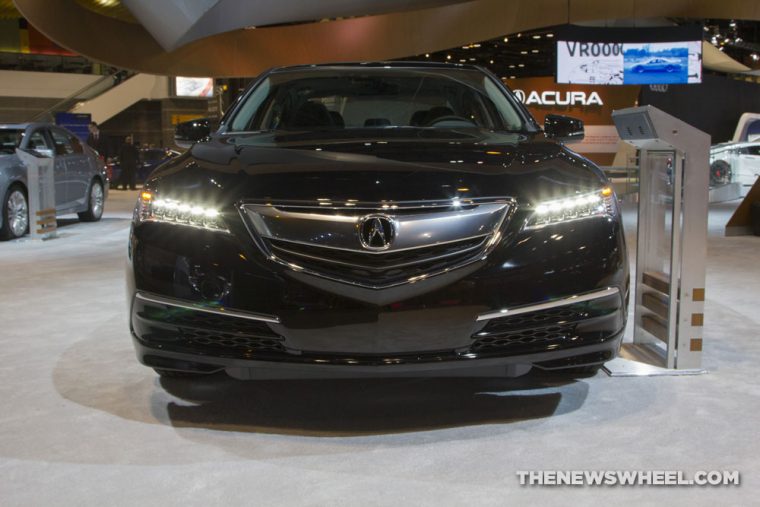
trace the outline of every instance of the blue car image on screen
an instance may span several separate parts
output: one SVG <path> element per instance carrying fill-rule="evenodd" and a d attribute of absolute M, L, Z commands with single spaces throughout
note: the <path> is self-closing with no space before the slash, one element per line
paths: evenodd
<path fill-rule="evenodd" d="M 634 65 L 631 69 L 634 73 L 653 72 L 666 72 L 670 73 L 682 71 L 683 67 L 679 61 L 675 59 L 657 58 L 652 58 L 648 60 Z"/>
<path fill-rule="evenodd" d="M 640 85 L 653 84 L 687 84 L 689 79 L 689 42 L 679 42 L 669 43 L 662 43 L 623 44 L 623 61 L 624 65 L 623 84 L 636 84 Z"/>

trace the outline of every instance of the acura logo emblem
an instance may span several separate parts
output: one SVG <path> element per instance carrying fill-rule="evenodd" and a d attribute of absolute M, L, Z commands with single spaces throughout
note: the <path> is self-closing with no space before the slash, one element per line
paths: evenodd
<path fill-rule="evenodd" d="M 359 234 L 361 243 L 364 248 L 371 250 L 384 250 L 390 247 L 395 235 L 395 228 L 392 219 L 384 215 L 371 215 L 362 218 L 359 223 Z"/>

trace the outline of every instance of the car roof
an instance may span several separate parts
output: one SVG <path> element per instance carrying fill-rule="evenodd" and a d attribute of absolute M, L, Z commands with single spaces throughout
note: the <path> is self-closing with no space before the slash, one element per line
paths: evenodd
<path fill-rule="evenodd" d="M 316 64 L 309 64 L 279 67 L 273 68 L 271 72 L 275 72 L 315 68 L 352 68 L 356 69 L 361 68 L 429 68 L 452 69 L 481 70 L 479 66 L 468 64 L 439 62 L 419 61 L 371 61 L 369 62 L 336 62 Z"/>
<path fill-rule="evenodd" d="M 27 122 L 23 123 L 0 123 L 0 129 L 26 129 L 32 127 L 52 127 L 57 126 L 50 123 L 34 122 Z"/>

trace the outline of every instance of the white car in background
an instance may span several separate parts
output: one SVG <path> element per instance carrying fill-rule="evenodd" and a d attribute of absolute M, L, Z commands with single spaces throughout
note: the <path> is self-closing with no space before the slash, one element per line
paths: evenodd
<path fill-rule="evenodd" d="M 745 196 L 760 174 L 760 140 L 745 142 L 734 142 L 724 143 L 712 146 L 710 152 L 710 186 L 717 186 L 737 182 L 741 184 L 741 194 Z"/>

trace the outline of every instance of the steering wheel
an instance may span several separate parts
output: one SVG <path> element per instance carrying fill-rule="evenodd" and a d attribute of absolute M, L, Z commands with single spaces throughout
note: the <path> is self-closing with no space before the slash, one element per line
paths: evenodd
<path fill-rule="evenodd" d="M 475 123 L 468 119 L 460 116 L 452 115 L 446 115 L 435 118 L 431 121 L 427 122 L 425 126 L 433 126 L 436 124 L 444 122 L 453 121 L 463 122 L 467 123 L 471 125 L 475 125 Z"/>

